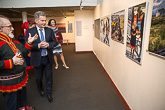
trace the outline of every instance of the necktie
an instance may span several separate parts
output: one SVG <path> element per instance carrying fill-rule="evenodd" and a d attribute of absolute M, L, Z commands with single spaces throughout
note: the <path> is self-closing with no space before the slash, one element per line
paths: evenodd
<path fill-rule="evenodd" d="M 40 32 L 41 37 L 40 35 L 41 39 L 41 42 L 44 41 L 44 36 L 42 30 L 44 29 L 40 29 L 39 28 Z M 45 56 L 46 54 L 46 49 L 44 47 L 42 50 L 42 55 Z"/>

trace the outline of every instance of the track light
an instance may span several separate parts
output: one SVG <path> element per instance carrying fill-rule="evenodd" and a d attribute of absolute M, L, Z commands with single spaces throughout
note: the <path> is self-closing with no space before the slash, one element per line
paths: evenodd
<path fill-rule="evenodd" d="M 66 15 L 61 11 L 60 11 L 65 18 L 66 18 Z"/>
<path fill-rule="evenodd" d="M 87 0 L 81 0 L 80 3 L 80 10 L 84 9 L 83 8 L 82 3 L 86 1 Z"/>

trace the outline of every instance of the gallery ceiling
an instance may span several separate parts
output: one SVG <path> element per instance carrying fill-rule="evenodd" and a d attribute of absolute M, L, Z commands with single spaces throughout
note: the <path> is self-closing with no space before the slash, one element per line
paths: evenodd
<path fill-rule="evenodd" d="M 44 11 L 44 13 L 45 13 L 47 17 L 72 17 L 74 16 L 74 10 L 80 10 L 80 7 L 42 7 L 38 8 L 0 8 L 0 15 L 3 15 L 9 18 L 22 18 L 22 12 L 27 12 L 27 15 L 29 18 L 33 17 L 34 13 L 37 11 Z M 84 9 L 82 10 L 92 10 L 96 7 L 92 6 L 87 6 L 82 8 Z"/>

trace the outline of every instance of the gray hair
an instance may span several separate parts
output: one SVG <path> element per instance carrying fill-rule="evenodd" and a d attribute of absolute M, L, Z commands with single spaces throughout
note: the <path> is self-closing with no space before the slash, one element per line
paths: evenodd
<path fill-rule="evenodd" d="M 34 15 L 34 19 L 39 19 L 40 16 L 46 16 L 44 12 L 42 11 L 37 11 Z"/>
<path fill-rule="evenodd" d="M 8 20 L 10 19 L 2 15 L 0 15 L 0 27 L 4 25 L 4 23 L 2 19 L 7 19 Z"/>

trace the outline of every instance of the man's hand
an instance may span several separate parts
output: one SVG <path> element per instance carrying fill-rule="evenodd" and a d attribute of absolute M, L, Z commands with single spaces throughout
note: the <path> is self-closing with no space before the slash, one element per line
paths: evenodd
<path fill-rule="evenodd" d="M 40 48 L 48 48 L 49 47 L 49 43 L 45 42 L 46 41 L 41 41 L 43 42 L 39 43 Z"/>
<path fill-rule="evenodd" d="M 23 58 L 16 57 L 18 56 L 18 53 L 16 53 L 14 57 L 12 59 L 14 63 L 14 65 L 23 65 L 24 61 Z"/>
<path fill-rule="evenodd" d="M 36 33 L 32 38 L 30 33 L 29 32 L 28 43 L 32 44 L 38 37 L 38 35 Z"/>

